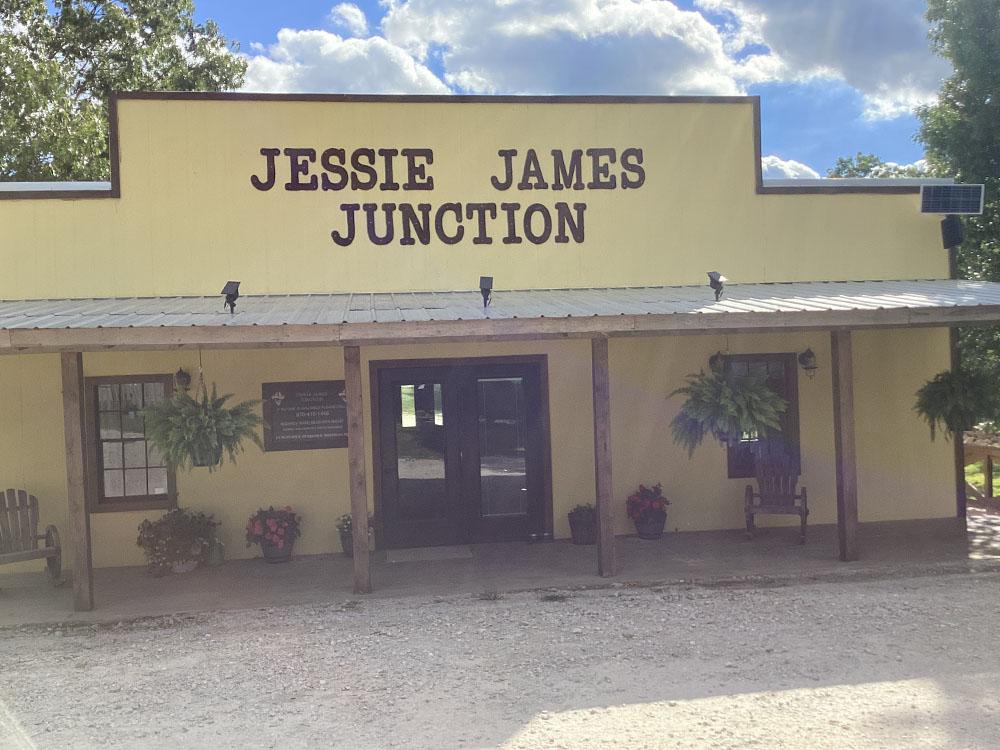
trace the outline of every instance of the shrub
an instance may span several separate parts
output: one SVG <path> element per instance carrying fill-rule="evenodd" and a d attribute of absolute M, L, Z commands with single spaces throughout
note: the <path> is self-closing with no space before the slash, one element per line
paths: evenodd
<path fill-rule="evenodd" d="M 189 561 L 194 561 L 200 564 L 204 563 L 215 535 L 215 529 L 219 524 L 213 520 L 211 515 L 179 508 L 168 511 L 163 517 L 152 521 L 147 518 L 139 525 L 137 543 L 144 551 L 147 561 L 148 570 L 155 575 L 162 575 L 170 573 L 174 564 Z"/>

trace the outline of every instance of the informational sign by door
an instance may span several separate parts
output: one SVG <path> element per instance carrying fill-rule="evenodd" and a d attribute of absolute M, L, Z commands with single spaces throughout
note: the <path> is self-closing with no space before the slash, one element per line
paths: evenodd
<path fill-rule="evenodd" d="M 347 414 L 345 381 L 309 381 L 266 383 L 262 384 L 262 401 L 264 425 L 264 443 L 266 451 L 304 450 L 331 448 L 342 448 L 347 446 Z"/>

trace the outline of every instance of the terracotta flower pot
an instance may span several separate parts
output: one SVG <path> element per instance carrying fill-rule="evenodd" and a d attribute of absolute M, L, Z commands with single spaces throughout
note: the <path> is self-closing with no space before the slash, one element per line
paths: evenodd
<path fill-rule="evenodd" d="M 571 531 L 572 543 L 576 545 L 592 545 L 596 543 L 597 535 L 596 515 L 588 515 L 590 516 L 569 514 L 569 523 Z"/>
<path fill-rule="evenodd" d="M 634 522 L 638 536 L 643 539 L 654 540 L 660 539 L 663 535 L 666 517 L 665 513 L 660 514 L 651 514 L 639 519 L 634 519 Z"/>
<path fill-rule="evenodd" d="M 262 540 L 260 544 L 264 560 L 269 563 L 281 563 L 288 562 L 291 558 L 293 543 L 286 543 L 280 548 L 275 544 L 266 540 Z"/>
<path fill-rule="evenodd" d="M 353 557 L 353 532 L 348 530 L 349 531 L 340 531 L 339 534 L 340 540 L 344 554 L 349 557 Z"/>

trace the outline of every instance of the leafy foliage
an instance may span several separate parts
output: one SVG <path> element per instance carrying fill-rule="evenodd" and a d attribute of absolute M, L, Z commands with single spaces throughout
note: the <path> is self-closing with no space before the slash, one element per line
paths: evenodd
<path fill-rule="evenodd" d="M 931 24 L 931 40 L 936 51 L 951 62 L 954 72 L 942 85 L 937 102 L 917 111 L 922 123 L 919 136 L 927 148 L 928 159 L 937 172 L 954 176 L 961 182 L 985 184 L 985 202 L 983 215 L 963 217 L 965 240 L 957 251 L 958 275 L 966 279 L 1000 281 L 1000 0 L 929 0 L 927 17 Z M 959 343 L 963 370 L 988 382 L 1000 383 L 1000 326 L 960 330 Z M 981 417 L 1000 420 L 1000 401 L 992 399 L 980 405 Z"/>
<path fill-rule="evenodd" d="M 1 180 L 100 180 L 109 178 L 108 143 L 108 101 L 112 91 L 161 90 L 215 91 L 238 88 L 243 81 L 247 63 L 221 34 L 215 22 L 195 23 L 193 0 L 44 0 L 4 0 L 0 5 L 0 176 Z"/>
<path fill-rule="evenodd" d="M 628 496 L 626 501 L 627 513 L 632 520 L 638 522 L 655 519 L 658 521 L 666 519 L 666 507 L 671 503 L 662 495 L 662 485 L 658 483 L 650 487 L 640 484 L 637 490 Z"/>
<path fill-rule="evenodd" d="M 954 433 L 971 429 L 979 420 L 984 411 L 989 411 L 991 399 L 988 382 L 981 375 L 959 371 L 942 371 L 917 391 L 917 399 L 914 409 L 928 422 L 932 441 L 938 428 L 945 432 L 946 437 Z"/>
<path fill-rule="evenodd" d="M 200 397 L 194 398 L 187 391 L 176 390 L 171 397 L 148 407 L 143 411 L 148 439 L 155 445 L 171 466 L 181 469 L 207 465 L 211 471 L 221 465 L 224 455 L 228 454 L 229 460 L 235 464 L 236 454 L 243 452 L 243 442 L 248 439 L 263 449 L 263 445 L 255 428 L 263 421 L 254 411 L 257 401 L 245 401 L 227 409 L 225 404 L 232 394 L 218 396 L 214 382 L 210 396 L 202 383 Z"/>
<path fill-rule="evenodd" d="M 246 539 L 248 547 L 255 543 L 263 546 L 266 542 L 273 545 L 282 550 L 286 545 L 291 546 L 301 534 L 301 516 L 297 515 L 289 505 L 278 510 L 271 506 L 267 509 L 260 509 L 248 519 L 246 527 Z"/>
<path fill-rule="evenodd" d="M 839 157 L 833 168 L 828 171 L 827 176 L 837 178 L 915 178 L 933 176 L 930 167 L 921 168 L 917 165 L 903 165 L 884 161 L 876 155 L 858 152 L 854 157 Z"/>
<path fill-rule="evenodd" d="M 171 510 L 159 519 L 152 521 L 145 519 L 138 528 L 137 545 L 143 548 L 147 561 L 149 571 L 156 576 L 170 573 L 174 563 L 189 561 L 204 562 L 215 535 L 215 529 L 219 524 L 213 520 L 213 516 L 178 508 Z"/>
<path fill-rule="evenodd" d="M 593 504 L 577 504 L 568 514 L 571 518 L 575 518 L 582 522 L 592 522 L 596 521 L 596 509 Z"/>
<path fill-rule="evenodd" d="M 736 375 L 723 366 L 711 368 L 709 373 L 689 374 L 685 385 L 671 392 L 670 397 L 683 394 L 687 398 L 670 424 L 674 441 L 687 449 L 689 458 L 707 435 L 711 435 L 721 442 L 730 444 L 745 434 L 766 435 L 781 428 L 780 417 L 787 409 L 789 403 L 767 385 L 765 376 L 756 374 Z"/>

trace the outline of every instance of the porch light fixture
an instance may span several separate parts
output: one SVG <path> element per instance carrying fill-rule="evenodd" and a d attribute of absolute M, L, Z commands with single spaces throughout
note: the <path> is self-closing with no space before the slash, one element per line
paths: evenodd
<path fill-rule="evenodd" d="M 815 352 L 813 352 L 811 348 L 807 348 L 806 350 L 798 354 L 797 359 L 800 366 L 804 371 L 808 378 L 813 378 L 818 368 Z"/>
<path fill-rule="evenodd" d="M 225 296 L 224 309 L 228 308 L 231 314 L 235 313 L 236 302 L 239 297 L 239 291 L 240 281 L 227 281 L 221 293 L 221 294 Z"/>
<path fill-rule="evenodd" d="M 483 305 L 484 309 L 489 305 L 491 298 L 491 292 L 493 284 L 493 277 L 489 276 L 480 276 L 480 290 L 483 300 Z"/>
<path fill-rule="evenodd" d="M 184 391 L 188 391 L 190 388 L 192 380 L 190 373 L 189 373 L 181 367 L 175 374 L 174 377 L 176 383 L 179 388 Z"/>
<path fill-rule="evenodd" d="M 717 301 L 723 296 L 724 284 L 729 280 L 717 271 L 707 272 L 710 288 L 715 292 L 715 300 Z"/>
<path fill-rule="evenodd" d="M 721 351 L 719 351 L 710 356 L 708 361 L 709 363 L 710 371 L 715 372 L 720 372 L 723 370 L 725 363 L 725 354 Z"/>

